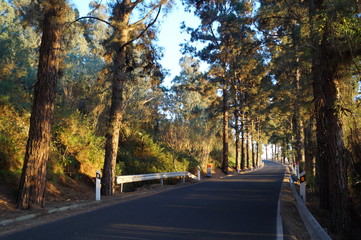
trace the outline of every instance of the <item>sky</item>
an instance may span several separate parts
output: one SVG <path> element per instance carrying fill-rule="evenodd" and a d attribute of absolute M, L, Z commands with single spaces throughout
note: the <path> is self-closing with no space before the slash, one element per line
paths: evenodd
<path fill-rule="evenodd" d="M 180 27 L 182 22 L 185 20 L 186 26 L 193 27 L 197 27 L 201 21 L 191 13 L 185 12 L 180 0 L 175 0 L 176 4 L 171 11 L 164 17 L 160 17 L 158 21 L 160 32 L 158 38 L 159 40 L 158 45 L 164 48 L 164 56 L 160 62 L 164 68 L 169 71 L 170 75 L 165 78 L 164 85 L 169 86 L 173 78 L 180 73 L 181 69 L 179 65 L 179 61 L 182 56 L 179 44 L 183 43 L 186 41 L 185 39 L 189 40 L 189 36 L 185 33 L 181 33 Z M 72 0 L 71 2 L 78 8 L 80 12 L 80 16 L 86 16 L 88 12 L 88 7 L 90 0 Z"/>

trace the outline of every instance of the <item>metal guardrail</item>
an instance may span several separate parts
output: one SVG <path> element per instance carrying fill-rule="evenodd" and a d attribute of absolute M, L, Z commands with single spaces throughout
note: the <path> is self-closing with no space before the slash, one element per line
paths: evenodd
<path fill-rule="evenodd" d="M 178 177 L 182 177 L 182 181 L 184 184 L 185 180 L 185 177 L 189 177 L 197 180 L 201 180 L 198 173 L 198 177 L 186 171 L 182 172 L 176 172 L 160 173 L 144 174 L 136 175 L 132 175 L 116 176 L 116 182 L 117 184 L 121 184 L 121 192 L 123 192 L 123 184 L 126 183 L 143 181 L 148 180 L 153 180 L 160 179 L 161 181 L 161 185 L 163 185 L 163 179 L 166 178 Z"/>
<path fill-rule="evenodd" d="M 312 240 L 331 240 L 331 238 L 322 227 L 314 217 L 309 211 L 306 206 L 303 200 L 298 194 L 295 189 L 295 187 L 292 179 L 290 176 L 290 183 L 293 195 L 295 199 L 296 203 L 296 207 L 304 223 L 304 224 L 310 235 Z"/>

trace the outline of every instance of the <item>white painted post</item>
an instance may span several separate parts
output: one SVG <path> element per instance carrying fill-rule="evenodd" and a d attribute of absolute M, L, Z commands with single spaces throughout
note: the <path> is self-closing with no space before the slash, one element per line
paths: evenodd
<path fill-rule="evenodd" d="M 306 202 L 306 173 L 304 172 L 303 171 L 300 175 L 300 195 L 302 198 L 305 204 Z"/>
<path fill-rule="evenodd" d="M 200 166 L 198 166 L 197 169 L 197 173 L 198 181 L 202 180 L 201 179 L 200 172 Z"/>
<path fill-rule="evenodd" d="M 300 175 L 300 174 L 299 170 L 300 170 L 299 166 L 299 162 L 297 160 L 296 165 L 296 175 L 299 179 Z"/>
<path fill-rule="evenodd" d="M 121 183 L 121 193 L 123 193 L 123 184 L 125 183 Z"/>
<path fill-rule="evenodd" d="M 101 196 L 100 191 L 101 186 L 100 171 L 98 170 L 96 170 L 96 198 L 95 196 L 96 200 L 96 201 L 100 201 L 101 200 Z"/>

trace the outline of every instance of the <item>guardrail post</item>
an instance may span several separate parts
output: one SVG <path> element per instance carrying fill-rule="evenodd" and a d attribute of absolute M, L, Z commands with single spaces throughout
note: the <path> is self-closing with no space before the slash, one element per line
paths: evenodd
<path fill-rule="evenodd" d="M 200 166 L 198 166 L 197 169 L 197 173 L 198 181 L 202 180 L 201 179 L 200 172 Z"/>
<path fill-rule="evenodd" d="M 123 193 L 123 184 L 125 183 L 121 183 L 121 187 L 120 190 L 121 188 L 121 193 Z"/>
<path fill-rule="evenodd" d="M 182 178 L 182 182 L 184 185 L 185 181 L 185 176 L 180 177 Z"/>
<path fill-rule="evenodd" d="M 95 200 L 98 201 L 100 201 L 101 197 L 100 190 L 101 186 L 100 171 L 98 170 L 96 170 L 96 177 L 95 182 L 96 180 L 96 187 L 95 185 L 96 191 L 95 191 L 96 193 Z"/>
<path fill-rule="evenodd" d="M 161 186 L 165 185 L 164 184 L 163 178 L 161 178 L 160 181 Z"/>
<path fill-rule="evenodd" d="M 306 173 L 304 172 L 303 171 L 300 175 L 300 195 L 305 203 L 306 203 Z"/>

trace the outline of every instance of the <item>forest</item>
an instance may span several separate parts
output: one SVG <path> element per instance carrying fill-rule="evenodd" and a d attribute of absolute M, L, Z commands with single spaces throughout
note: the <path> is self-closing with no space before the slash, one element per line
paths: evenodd
<path fill-rule="evenodd" d="M 318 193 L 320 207 L 330 211 L 332 231 L 346 238 L 351 234 L 350 222 L 361 217 L 361 70 L 361 3 L 357 0 L 181 0 L 186 9 L 200 19 L 200 24 L 196 29 L 185 25 L 175 27 L 190 35 L 190 41 L 182 43 L 181 72 L 173 79 L 170 87 L 163 84 L 168 71 L 160 65 L 163 50 L 158 44 L 159 16 L 168 14 L 174 5 L 173 0 L 134 0 L 94 1 L 90 3 L 90 12 L 84 17 L 68 0 L 1 0 L 0 8 L 0 180 L 19 183 L 18 208 L 25 209 L 37 206 L 43 207 L 46 182 L 62 182 L 69 178 L 78 179 L 82 176 L 95 177 L 95 170 L 102 170 L 102 195 L 113 195 L 116 188 L 114 181 L 116 175 L 182 171 L 194 172 L 199 165 L 204 171 L 208 163 L 228 173 L 229 169 L 243 170 L 260 165 L 265 146 L 272 146 L 272 159 L 285 163 L 300 163 L 306 174 L 309 189 Z M 201 62 L 209 66 L 206 71 L 200 71 Z"/>

